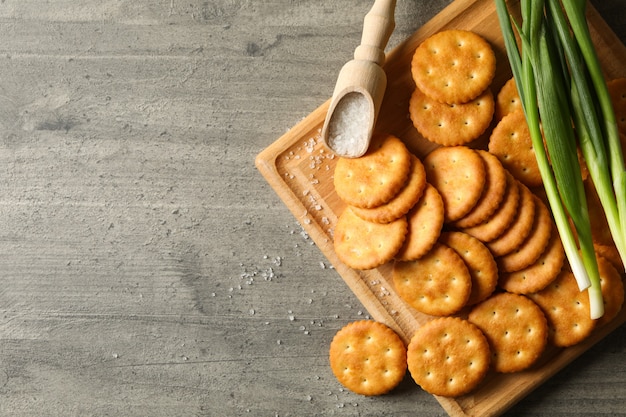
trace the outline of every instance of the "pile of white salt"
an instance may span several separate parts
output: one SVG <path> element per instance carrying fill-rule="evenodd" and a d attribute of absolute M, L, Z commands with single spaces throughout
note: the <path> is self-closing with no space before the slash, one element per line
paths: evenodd
<path fill-rule="evenodd" d="M 370 105 L 365 95 L 357 92 L 351 92 L 342 97 L 335 109 L 328 125 L 328 146 L 336 153 L 342 156 L 357 156 L 362 153 L 364 146 L 367 146 L 368 138 L 368 132 L 370 120 Z"/>

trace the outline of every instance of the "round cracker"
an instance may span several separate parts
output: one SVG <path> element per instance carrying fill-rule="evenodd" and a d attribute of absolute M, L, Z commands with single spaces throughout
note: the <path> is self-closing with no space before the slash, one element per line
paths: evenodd
<path fill-rule="evenodd" d="M 544 290 L 527 295 L 539 305 L 547 318 L 549 329 L 549 341 L 557 347 L 566 347 L 575 345 L 586 339 L 592 332 L 596 325 L 596 321 L 590 318 L 590 310 L 589 297 L 587 291 L 580 291 L 573 273 L 564 269 Z"/>
<path fill-rule="evenodd" d="M 519 182 L 520 192 L 520 199 L 516 216 L 504 233 L 497 238 L 487 243 L 488 247 L 495 257 L 503 256 L 512 252 L 516 249 L 521 246 L 530 233 L 534 222 L 534 218 L 536 209 L 535 204 L 535 199 L 532 192 L 528 188 Z"/>
<path fill-rule="evenodd" d="M 489 343 L 492 354 L 491 363 L 494 370 L 501 373 L 508 373 L 517 372 L 528 368 L 538 360 L 545 349 L 548 339 L 548 325 L 544 314 L 538 305 L 525 296 L 503 292 L 493 296 L 474 307 L 468 315 L 468 320 L 477 326 L 485 335 Z"/>
<path fill-rule="evenodd" d="M 396 255 L 395 258 L 402 261 L 409 261 L 418 259 L 430 251 L 439 238 L 444 222 L 444 210 L 443 201 L 437 190 L 431 185 L 427 183 L 423 195 L 413 208 L 407 213 L 408 227 L 408 231 L 402 247 Z"/>
<path fill-rule="evenodd" d="M 350 207 L 347 207 L 338 218 L 334 233 L 334 249 L 340 260 L 351 268 L 365 270 L 374 268 L 391 261 L 402 245 L 406 235 L 408 226 L 406 215 L 392 222 L 383 224 L 366 221 L 357 216 Z"/>
<path fill-rule="evenodd" d="M 406 185 L 401 189 L 399 193 L 388 202 L 380 206 L 372 208 L 365 208 L 353 207 L 354 213 L 365 220 L 380 223 L 387 223 L 395 220 L 405 215 L 417 202 L 421 197 L 426 185 L 426 177 L 424 168 L 422 163 L 416 156 L 412 156 L 412 163 L 411 170 Z"/>
<path fill-rule="evenodd" d="M 508 254 L 500 257 L 496 257 L 498 267 L 501 272 L 514 272 L 525 268 L 531 265 L 537 261 L 546 248 L 550 240 L 554 226 L 554 222 L 546 205 L 538 198 L 538 197 L 534 197 L 536 210 L 533 224 L 531 232 L 519 248 Z"/>
<path fill-rule="evenodd" d="M 410 374 L 414 381 L 426 391 L 434 395 L 450 397 L 455 397 L 468 393 L 478 387 L 488 372 L 490 363 L 490 350 L 488 342 L 483 333 L 478 327 L 466 320 L 455 317 L 444 317 L 432 320 L 418 329 L 412 338 L 407 349 L 407 363 Z"/>
<path fill-rule="evenodd" d="M 409 104 L 409 114 L 414 126 L 423 137 L 434 143 L 445 146 L 452 146 L 468 144 L 481 136 L 489 126 L 493 117 L 494 109 L 494 96 L 488 87 L 482 94 L 466 103 L 442 103 L 424 94 L 420 89 L 416 88 L 411 96 Z"/>
<path fill-rule="evenodd" d="M 376 135 L 367 153 L 359 158 L 339 158 L 334 171 L 334 186 L 339 197 L 348 204 L 355 207 L 372 208 L 383 204 L 391 200 L 404 186 L 411 167 L 411 155 L 403 142 L 398 138 L 392 135 Z"/>
<path fill-rule="evenodd" d="M 607 82 L 607 86 L 612 102 L 619 131 L 624 134 L 626 134 L 626 78 L 616 78 L 618 79 L 613 79 Z"/>
<path fill-rule="evenodd" d="M 507 170 L 512 173 L 514 177 L 529 187 L 533 188 L 542 185 L 542 180 L 525 116 L 523 110 L 517 110 L 505 116 L 494 128 L 490 137 L 488 147 L 490 152 L 497 156 Z"/>
<path fill-rule="evenodd" d="M 395 288 L 402 299 L 415 309 L 425 314 L 443 316 L 456 313 L 466 304 L 471 292 L 471 276 L 463 259 L 451 248 L 439 242 L 426 254 L 416 261 L 398 261 L 394 263 L 392 274 Z"/>
<path fill-rule="evenodd" d="M 598 243 L 594 243 L 594 248 L 597 255 L 601 256 L 612 264 L 620 274 L 625 274 L 625 267 L 621 259 L 619 252 L 614 244 L 606 245 Z"/>
<path fill-rule="evenodd" d="M 612 245 L 614 244 L 612 235 L 608 223 L 606 215 L 595 186 L 591 178 L 583 181 L 590 223 L 591 224 L 592 236 L 594 243 L 598 243 L 606 245 Z"/>
<path fill-rule="evenodd" d="M 597 259 L 602 293 L 604 305 L 604 315 L 597 320 L 597 325 L 601 326 L 606 324 L 613 320 L 620 311 L 624 302 L 624 284 L 621 276 L 610 261 L 598 255 Z"/>
<path fill-rule="evenodd" d="M 481 196 L 477 203 L 468 214 L 455 222 L 456 226 L 461 228 L 474 226 L 483 222 L 492 215 L 501 203 L 505 193 L 507 185 L 507 176 L 506 171 L 497 157 L 484 150 L 476 150 L 483 160 L 486 170 L 486 182 Z"/>
<path fill-rule="evenodd" d="M 329 354 L 329 359 L 332 372 L 342 385 L 355 393 L 368 396 L 380 395 L 389 392 L 399 384 L 405 376 L 407 367 L 406 356 L 406 347 L 400 337 L 391 329 L 382 323 L 368 320 L 349 323 L 336 333 L 330 345 Z"/>
<path fill-rule="evenodd" d="M 427 181 L 435 187 L 440 193 L 444 203 L 444 218 L 446 222 L 451 222 L 461 218 L 471 211 L 478 201 L 482 193 L 485 183 L 485 175 L 486 169 L 483 160 L 476 151 L 464 146 L 456 146 L 454 147 L 441 147 L 434 150 L 427 155 L 423 161 L 427 177 Z"/>
<path fill-rule="evenodd" d="M 496 262 L 488 248 L 481 242 L 477 239 L 465 233 L 458 231 L 452 231 L 441 234 L 440 241 L 454 250 L 462 258 L 466 265 L 470 274 L 472 280 L 471 287 L 471 292 L 466 305 L 473 305 L 484 300 L 492 294 L 496 287 L 498 280 L 498 271 Z"/>
<path fill-rule="evenodd" d="M 514 78 L 510 78 L 497 93 L 495 103 L 494 118 L 499 122 L 503 117 L 512 112 L 522 108 L 521 102 L 517 88 L 516 83 Z"/>
<path fill-rule="evenodd" d="M 503 234 L 514 219 L 517 212 L 520 198 L 520 191 L 517 180 L 515 180 L 511 174 L 507 172 L 507 186 L 503 200 L 493 215 L 484 222 L 478 225 L 471 227 L 461 229 L 465 232 L 477 238 L 483 242 L 489 242 L 497 238 Z"/>
<path fill-rule="evenodd" d="M 465 103 L 477 97 L 490 85 L 495 75 L 496 61 L 495 55 L 489 43 L 479 35 L 471 31 L 459 30 L 445 30 L 437 33 L 424 40 L 415 51 L 411 64 L 412 76 L 418 88 L 431 97 L 441 102 L 450 103 Z"/>
<path fill-rule="evenodd" d="M 560 272 L 565 262 L 565 255 L 563 245 L 555 225 L 550 240 L 547 247 L 542 255 L 531 265 L 518 271 L 512 272 L 501 272 L 499 278 L 498 285 L 502 288 L 511 293 L 526 294 L 542 290 L 554 280 Z"/>

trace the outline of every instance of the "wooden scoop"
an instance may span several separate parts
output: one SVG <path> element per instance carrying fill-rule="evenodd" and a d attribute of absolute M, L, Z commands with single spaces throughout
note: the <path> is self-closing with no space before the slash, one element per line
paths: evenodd
<path fill-rule="evenodd" d="M 365 17 L 361 43 L 355 50 L 354 59 L 346 63 L 340 71 L 322 131 L 322 136 L 326 145 L 338 156 L 355 158 L 365 154 L 369 146 L 387 84 L 387 78 L 382 66 L 385 59 L 384 49 L 395 27 L 394 15 L 396 0 L 375 0 L 374 5 Z"/>

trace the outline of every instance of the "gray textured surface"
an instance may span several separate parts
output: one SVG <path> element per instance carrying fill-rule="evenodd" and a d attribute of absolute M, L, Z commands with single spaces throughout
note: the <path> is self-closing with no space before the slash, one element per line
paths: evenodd
<path fill-rule="evenodd" d="M 297 0 L 1 0 L 0 5 L 0 225 L 0 416 L 441 416 L 445 414 L 437 402 L 408 381 L 388 396 L 370 399 L 354 395 L 340 388 L 327 365 L 327 346 L 339 327 L 368 315 L 254 167 L 254 156 L 329 97 L 338 71 L 359 42 L 362 19 L 371 1 Z M 552 416 L 626 415 L 626 329 L 622 327 L 515 407 L 509 416 Z M 398 1 L 393 47 L 450 2 L 446 1 Z M 594 1 L 615 31 L 626 41 L 624 1 Z"/>

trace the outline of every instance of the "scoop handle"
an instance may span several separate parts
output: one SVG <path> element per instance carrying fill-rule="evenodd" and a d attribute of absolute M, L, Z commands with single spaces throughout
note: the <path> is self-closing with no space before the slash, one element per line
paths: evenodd
<path fill-rule="evenodd" d="M 361 39 L 361 43 L 356 49 L 354 53 L 354 59 L 361 60 L 371 61 L 381 65 L 384 63 L 385 55 L 384 51 L 391 35 L 395 28 L 395 12 L 396 0 L 376 0 L 364 19 L 363 30 Z"/>

